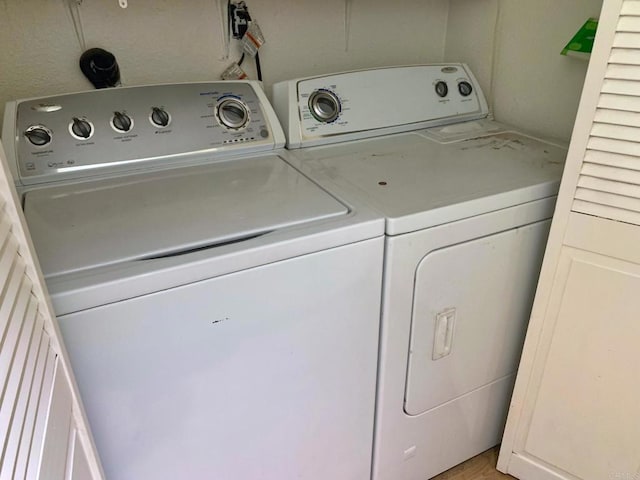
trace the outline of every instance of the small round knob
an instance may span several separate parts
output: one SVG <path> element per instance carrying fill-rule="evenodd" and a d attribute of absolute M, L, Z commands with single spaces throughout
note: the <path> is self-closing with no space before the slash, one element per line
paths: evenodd
<path fill-rule="evenodd" d="M 150 119 L 153 125 L 160 128 L 165 127 L 169 124 L 171 120 L 171 116 L 167 111 L 162 108 L 158 107 L 153 107 Z"/>
<path fill-rule="evenodd" d="M 74 117 L 72 122 L 70 126 L 70 130 L 73 136 L 77 138 L 82 140 L 87 139 L 91 137 L 93 133 L 93 127 L 90 122 L 83 118 Z"/>
<path fill-rule="evenodd" d="M 435 86 L 435 90 L 438 96 L 442 98 L 446 97 L 448 94 L 448 86 L 446 82 L 442 81 L 438 81 Z"/>
<path fill-rule="evenodd" d="M 247 106 L 240 100 L 236 98 L 224 98 L 219 101 L 216 107 L 216 115 L 220 124 L 227 128 L 235 130 L 243 128 L 249 122 L 249 111 Z"/>
<path fill-rule="evenodd" d="M 36 146 L 44 146 L 50 143 L 52 139 L 52 135 L 51 131 L 47 128 L 41 125 L 34 125 L 27 128 L 24 134 L 28 141 L 32 144 Z"/>
<path fill-rule="evenodd" d="M 126 113 L 115 111 L 111 121 L 112 126 L 116 131 L 124 133 L 130 131 L 133 126 L 133 121 Z"/>
<path fill-rule="evenodd" d="M 473 87 L 472 86 L 469 82 L 465 81 L 461 81 L 458 85 L 458 89 L 460 94 L 465 97 L 469 96 L 473 91 Z"/>
<path fill-rule="evenodd" d="M 312 115 L 317 121 L 324 123 L 331 123 L 337 119 L 341 112 L 341 104 L 339 99 L 335 93 L 329 90 L 324 89 L 320 89 L 315 91 L 310 95 L 308 103 L 309 108 Z"/>

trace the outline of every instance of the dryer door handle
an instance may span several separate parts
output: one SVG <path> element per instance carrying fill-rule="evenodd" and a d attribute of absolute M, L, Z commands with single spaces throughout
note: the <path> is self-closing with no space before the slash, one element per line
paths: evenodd
<path fill-rule="evenodd" d="M 455 308 L 451 308 L 441 312 L 436 315 L 432 360 L 437 360 L 449 355 L 451 353 L 453 338 L 456 314 Z"/>

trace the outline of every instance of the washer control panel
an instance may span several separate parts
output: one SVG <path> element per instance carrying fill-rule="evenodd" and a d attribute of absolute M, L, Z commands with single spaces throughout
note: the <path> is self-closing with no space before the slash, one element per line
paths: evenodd
<path fill-rule="evenodd" d="M 5 126 L 4 143 L 12 141 L 18 175 L 22 184 L 41 183 L 133 168 L 141 169 L 145 163 L 154 165 L 171 162 L 198 153 L 211 152 L 213 157 L 279 148 L 276 131 L 280 128 L 266 101 L 264 96 L 252 82 L 210 82 L 108 89 L 15 102 L 13 125 Z"/>
<path fill-rule="evenodd" d="M 487 116 L 488 108 L 480 87 L 467 66 L 463 64 L 438 64 L 380 68 L 327 75 L 284 82 L 274 86 L 274 105 L 287 129 L 289 147 L 308 146 L 337 142 L 464 121 L 479 119 Z"/>

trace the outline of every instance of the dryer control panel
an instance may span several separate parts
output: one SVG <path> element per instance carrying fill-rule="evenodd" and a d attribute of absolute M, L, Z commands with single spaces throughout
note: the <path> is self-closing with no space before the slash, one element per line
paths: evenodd
<path fill-rule="evenodd" d="M 117 88 L 12 102 L 7 106 L 3 138 L 10 159 L 15 160 L 14 173 L 20 184 L 27 185 L 122 171 L 165 166 L 191 159 L 198 155 L 207 154 L 210 159 L 275 149 L 283 146 L 283 135 L 273 112 L 259 86 L 253 82 L 211 82 Z"/>
<path fill-rule="evenodd" d="M 283 82 L 274 86 L 274 105 L 287 131 L 287 145 L 293 148 L 332 143 L 483 118 L 488 115 L 488 108 L 479 84 L 465 64 L 439 64 L 381 68 L 328 75 Z"/>

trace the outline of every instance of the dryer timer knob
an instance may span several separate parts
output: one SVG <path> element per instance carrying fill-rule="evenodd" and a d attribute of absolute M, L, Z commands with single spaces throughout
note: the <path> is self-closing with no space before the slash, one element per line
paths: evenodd
<path fill-rule="evenodd" d="M 341 112 L 341 103 L 337 95 L 332 91 L 325 89 L 317 89 L 309 96 L 308 105 L 311 115 L 318 121 L 324 123 L 331 123 L 337 119 Z"/>

